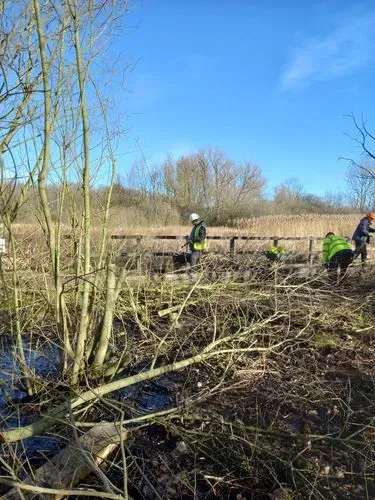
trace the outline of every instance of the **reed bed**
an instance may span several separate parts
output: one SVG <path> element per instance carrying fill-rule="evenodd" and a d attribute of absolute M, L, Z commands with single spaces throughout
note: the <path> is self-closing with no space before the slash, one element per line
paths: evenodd
<path fill-rule="evenodd" d="M 327 214 L 310 214 L 306 215 L 292 215 L 264 216 L 235 220 L 233 227 L 221 226 L 209 227 L 210 233 L 226 236 L 307 236 L 322 237 L 326 232 L 331 231 L 344 236 L 351 236 L 362 215 L 358 214 L 341 214 L 337 215 Z M 111 234 L 147 234 L 151 236 L 158 235 L 167 235 L 171 234 L 183 236 L 190 233 L 191 225 L 163 224 L 165 225 L 138 224 L 136 219 L 130 220 L 115 220 L 110 221 Z M 37 233 L 43 234 L 39 224 L 16 223 L 12 226 L 16 234 L 28 236 Z M 62 227 L 67 233 L 72 229 L 67 224 Z M 94 233 L 100 231 L 100 226 L 98 222 L 98 227 L 93 229 Z"/>
<path fill-rule="evenodd" d="M 213 227 L 208 226 L 208 235 L 228 237 L 242 236 L 249 237 L 269 237 L 269 240 L 251 241 L 236 241 L 236 251 L 263 251 L 272 243 L 274 238 L 279 238 L 279 242 L 287 251 L 308 252 L 309 245 L 308 241 L 282 240 L 282 237 L 322 238 L 327 232 L 331 231 L 350 239 L 362 215 L 356 214 L 327 215 L 315 214 L 310 215 L 276 216 L 264 216 L 237 220 L 234 228 L 221 226 Z M 118 235 L 141 234 L 151 238 L 137 243 L 136 240 L 119 240 L 114 246 L 119 251 L 135 250 L 142 251 L 150 250 L 163 252 L 172 251 L 180 251 L 184 240 L 152 240 L 152 236 L 169 235 L 187 236 L 190 232 L 192 226 L 184 225 L 173 225 L 169 226 L 150 226 L 146 228 L 132 227 L 119 227 L 114 234 Z M 227 252 L 229 248 L 229 240 L 222 241 L 209 241 L 209 251 Z M 315 251 L 319 252 L 320 248 L 316 246 Z"/>
<path fill-rule="evenodd" d="M 307 214 L 309 215 L 267 216 L 257 217 L 245 219 L 240 219 L 236 221 L 236 227 L 239 231 L 243 230 L 252 234 L 263 235 L 274 235 L 305 236 L 323 237 L 327 232 L 331 231 L 350 238 L 361 216 L 358 214 L 341 214 L 337 215 L 327 214 Z"/>
<path fill-rule="evenodd" d="M 360 214 L 342 214 L 338 215 L 326 214 L 308 214 L 310 215 L 270 216 L 264 216 L 235 220 L 233 227 L 222 226 L 218 226 L 210 228 L 210 233 L 226 236 L 232 235 L 237 236 L 241 235 L 248 236 L 306 236 L 323 237 L 329 230 L 347 237 L 351 236 L 361 216 Z M 190 232 L 191 226 L 187 225 L 157 225 L 139 226 L 136 224 L 129 224 L 125 225 L 120 223 L 112 226 L 113 232 L 117 234 L 128 234 L 130 230 L 134 234 L 163 235 L 169 234 L 184 235 Z"/>
<path fill-rule="evenodd" d="M 233 237 L 240 236 L 269 238 L 268 240 L 236 241 L 235 248 L 237 252 L 263 252 L 268 246 L 272 244 L 275 237 L 280 238 L 278 243 L 288 251 L 306 254 L 309 250 L 309 241 L 282 240 L 282 237 L 290 238 L 295 237 L 307 237 L 321 238 L 329 231 L 350 238 L 362 214 L 344 214 L 336 215 L 308 214 L 310 215 L 272 216 L 264 216 L 235 220 L 235 227 L 228 227 L 222 226 L 212 227 L 208 226 L 208 234 L 212 236 Z M 129 252 L 180 252 L 184 250 L 183 245 L 185 236 L 189 235 L 192 226 L 186 225 L 140 225 L 135 217 L 132 222 L 125 218 L 121 224 L 117 212 L 110 222 L 110 235 L 143 235 L 147 237 L 140 241 L 135 239 L 111 240 L 111 249 L 114 255 Z M 29 248 L 34 245 L 36 241 L 43 244 L 45 238 L 39 224 L 23 224 L 14 224 L 14 231 L 17 236 L 21 248 Z M 225 253 L 229 251 L 229 240 L 210 240 L 208 249 L 213 252 Z M 100 235 L 101 230 L 99 224 L 92 232 L 94 249 Z M 182 239 L 172 240 L 156 240 L 152 237 L 169 235 L 180 236 Z M 71 229 L 67 225 L 62 227 L 62 232 L 70 237 Z M 321 247 L 316 243 L 314 250 L 318 255 Z M 69 259 L 73 260 L 72 249 L 69 249 Z M 371 245 L 369 249 L 371 254 Z"/>

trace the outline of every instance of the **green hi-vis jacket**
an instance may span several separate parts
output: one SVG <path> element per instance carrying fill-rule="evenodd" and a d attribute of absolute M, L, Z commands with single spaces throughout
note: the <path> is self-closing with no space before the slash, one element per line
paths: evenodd
<path fill-rule="evenodd" d="M 278 255 L 282 255 L 286 253 L 284 248 L 281 246 L 277 246 L 271 245 L 273 246 L 268 247 L 267 252 L 270 253 Z"/>
<path fill-rule="evenodd" d="M 345 250 L 352 250 L 351 246 L 340 236 L 333 235 L 333 236 L 326 237 L 323 241 L 322 260 L 324 264 L 328 263 L 335 254 L 340 251 Z"/>
<path fill-rule="evenodd" d="M 192 229 L 189 240 L 190 242 L 190 250 L 193 251 L 202 251 L 207 249 L 206 229 L 204 225 L 202 220 L 201 222 L 194 226 Z"/>

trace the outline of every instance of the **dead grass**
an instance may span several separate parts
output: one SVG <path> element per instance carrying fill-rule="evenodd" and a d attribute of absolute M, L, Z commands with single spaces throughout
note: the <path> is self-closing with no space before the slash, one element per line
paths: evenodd
<path fill-rule="evenodd" d="M 357 214 L 344 215 L 328 215 L 312 214 L 301 216 L 265 216 L 239 220 L 237 228 L 223 227 L 208 227 L 208 234 L 220 236 L 252 236 L 267 237 L 271 239 L 264 241 L 236 241 L 236 249 L 240 251 L 255 250 L 263 250 L 272 243 L 274 237 L 323 237 L 327 232 L 331 231 L 350 239 L 361 216 Z M 166 235 L 174 235 L 185 236 L 190 233 L 191 227 L 187 225 L 174 225 L 172 226 L 150 226 L 146 228 L 133 226 L 127 227 L 118 227 L 114 234 L 120 235 L 131 234 L 140 234 L 149 236 Z M 132 247 L 143 250 L 172 251 L 181 250 L 182 240 L 176 242 L 167 240 L 163 241 L 147 240 L 137 245 L 134 239 L 133 242 L 119 243 L 117 247 L 126 248 Z M 308 241 L 280 241 L 287 251 L 308 252 L 309 246 Z M 209 246 L 210 251 L 229 251 L 229 241 L 210 241 Z M 316 246 L 315 250 L 320 252 L 320 246 Z"/>
<path fill-rule="evenodd" d="M 307 236 L 321 237 L 325 235 L 328 231 L 332 231 L 343 236 L 351 237 L 357 224 L 361 218 L 361 214 L 347 214 L 333 215 L 309 214 L 311 215 L 273 216 L 264 216 L 245 219 L 239 219 L 235 227 L 218 227 L 210 228 L 210 234 L 229 236 L 237 236 L 241 235 L 248 236 Z M 127 234 L 131 231 L 133 234 L 166 235 L 170 234 L 181 235 L 187 235 L 190 231 L 190 225 L 173 225 L 157 226 L 155 225 L 141 226 L 136 223 L 124 224 L 112 224 L 113 230 L 118 234 Z"/>
<path fill-rule="evenodd" d="M 329 230 L 350 239 L 361 216 L 360 214 L 348 214 L 332 215 L 310 214 L 311 215 L 275 216 L 264 216 L 238 220 L 236 228 L 226 227 L 208 227 L 208 234 L 220 236 L 250 236 L 269 237 L 269 240 L 261 241 L 236 241 L 236 251 L 263 250 L 272 243 L 274 237 L 323 237 Z M 127 216 L 121 217 L 122 211 L 118 210 L 112 214 L 109 234 L 114 235 L 145 235 L 151 237 L 137 244 L 136 240 L 123 241 L 125 240 L 114 241 L 112 246 L 115 253 L 123 251 L 157 251 L 164 252 L 173 251 L 177 252 L 182 251 L 183 240 L 152 240 L 152 236 L 165 235 L 187 236 L 190 232 L 192 226 L 186 225 L 146 225 L 147 221 L 138 217 L 129 217 L 128 211 L 124 209 Z M 15 224 L 14 229 L 16 234 L 21 237 L 20 244 L 29 239 L 45 239 L 40 226 L 36 224 Z M 280 241 L 287 251 L 308 252 L 308 241 Z M 212 251 L 228 252 L 229 248 L 229 241 L 210 241 L 209 248 Z M 94 243 L 101 232 L 100 224 L 92 231 Z M 64 226 L 63 230 L 66 234 L 70 233 L 70 226 Z M 320 246 L 316 244 L 315 251 L 320 251 Z"/>
<path fill-rule="evenodd" d="M 323 237 L 327 232 L 331 231 L 344 236 L 351 237 L 361 217 L 359 214 L 347 214 L 333 215 L 312 214 L 308 215 L 272 216 L 255 217 L 247 219 L 239 220 L 237 224 L 238 230 L 244 230 L 256 235 L 273 235 L 306 236 Z"/>
<path fill-rule="evenodd" d="M 210 234 L 229 236 L 237 236 L 241 235 L 248 236 L 306 236 L 322 237 L 326 232 L 331 231 L 341 235 L 350 237 L 361 218 L 361 214 L 348 214 L 332 215 L 310 214 L 311 215 L 273 216 L 264 216 L 238 220 L 235 227 L 218 226 L 210 228 Z M 170 224 L 160 225 L 147 224 L 145 220 L 140 221 L 136 217 L 130 218 L 121 218 L 117 212 L 110 221 L 111 233 L 116 234 L 147 234 L 151 236 L 156 235 L 188 235 L 192 226 L 186 225 L 174 225 Z M 17 235 L 29 235 L 41 231 L 39 224 L 32 224 L 18 223 L 13 226 Z M 68 232 L 71 228 L 66 224 L 65 228 Z"/>

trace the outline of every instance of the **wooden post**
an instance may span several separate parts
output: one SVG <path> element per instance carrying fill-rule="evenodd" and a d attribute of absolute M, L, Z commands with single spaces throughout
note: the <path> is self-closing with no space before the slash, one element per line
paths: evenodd
<path fill-rule="evenodd" d="M 278 238 L 274 238 L 273 241 L 273 246 L 277 247 L 279 244 L 279 240 Z"/>
<path fill-rule="evenodd" d="M 314 254 L 313 256 L 314 247 L 314 241 L 315 241 L 313 237 L 310 237 L 309 244 L 308 262 L 308 264 L 311 266 L 313 263 Z"/>
<path fill-rule="evenodd" d="M 142 236 L 137 236 L 136 239 L 137 244 L 137 248 L 136 265 L 137 273 L 140 274 L 142 273 L 142 258 L 139 247 L 142 239 Z"/>
<path fill-rule="evenodd" d="M 229 252 L 230 250 L 230 256 L 233 257 L 234 257 L 235 247 L 235 238 L 233 237 L 231 238 L 230 239 L 230 247 Z"/>
<path fill-rule="evenodd" d="M 142 256 L 141 254 L 137 254 L 136 259 L 136 265 L 137 273 L 140 274 L 141 274 L 142 270 Z"/>

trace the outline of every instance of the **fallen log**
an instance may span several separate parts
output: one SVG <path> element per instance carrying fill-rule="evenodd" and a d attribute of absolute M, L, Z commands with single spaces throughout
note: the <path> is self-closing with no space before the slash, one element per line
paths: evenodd
<path fill-rule="evenodd" d="M 32 477 L 27 477 L 22 484 L 20 483 L 1 498 L 5 500 L 17 500 L 22 497 L 20 491 L 25 499 L 29 499 L 34 498 L 38 487 L 42 486 L 46 491 L 50 490 L 60 490 L 60 493 L 43 494 L 43 498 L 57 500 L 64 498 L 67 494 L 72 495 L 71 489 L 78 485 L 81 481 L 107 458 L 127 436 L 127 431 L 117 425 L 105 423 L 97 425 L 77 439 L 73 441 L 57 455 L 36 470 Z M 30 491 L 30 486 L 36 486 L 36 491 Z M 70 490 L 69 493 L 65 490 Z"/>

